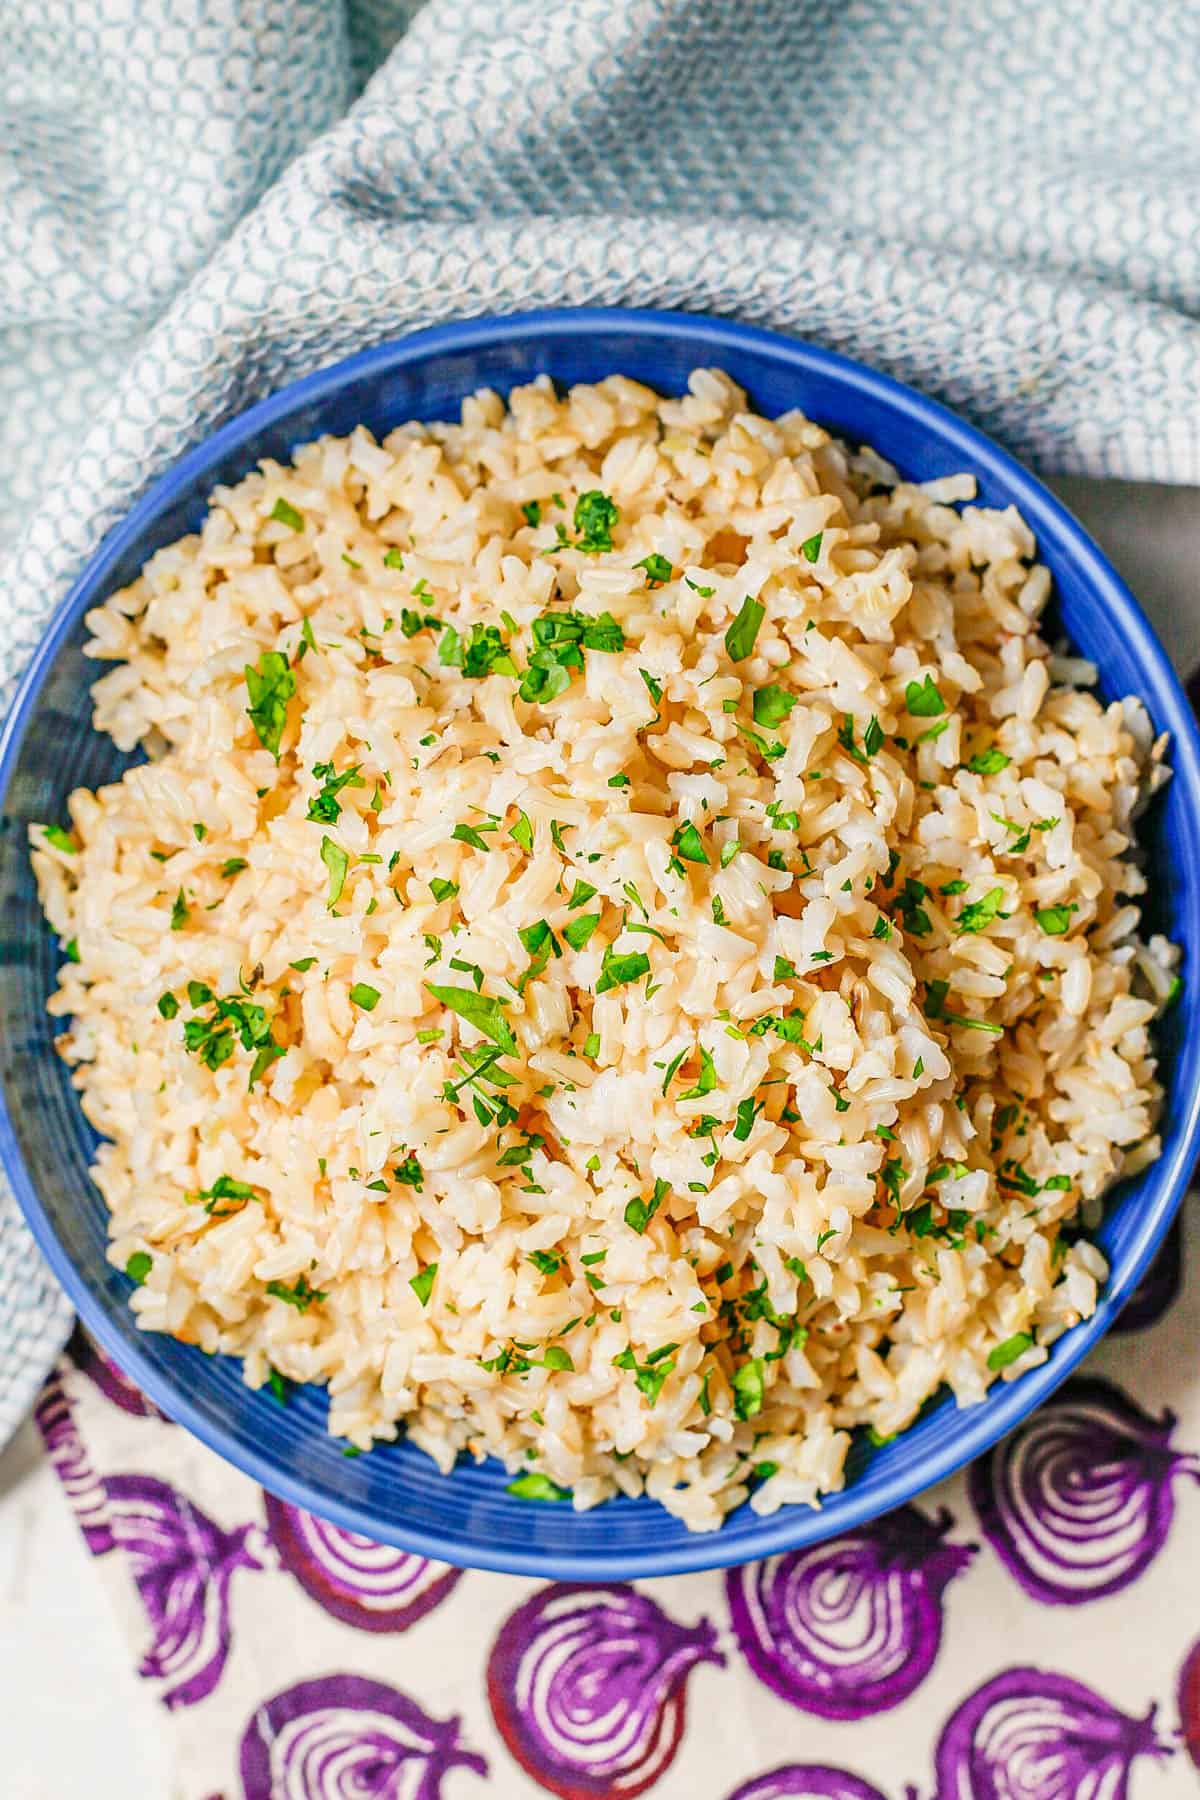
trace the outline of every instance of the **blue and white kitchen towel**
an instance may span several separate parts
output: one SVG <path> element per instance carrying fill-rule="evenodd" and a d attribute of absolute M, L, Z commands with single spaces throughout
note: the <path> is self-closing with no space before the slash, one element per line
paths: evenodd
<path fill-rule="evenodd" d="M 1044 468 L 1175 481 L 1200 481 L 1200 10 L 1192 0 L 905 0 L 360 0 L 7 0 L 0 12 L 0 544 L 0 705 L 56 602 L 100 537 L 155 475 L 218 422 L 289 379 L 361 347 L 445 318 L 587 302 L 679 307 L 739 316 L 835 346 L 940 395 Z M 0 1443 L 33 1397 L 69 1322 L 8 1199 L 0 1195 Z"/>

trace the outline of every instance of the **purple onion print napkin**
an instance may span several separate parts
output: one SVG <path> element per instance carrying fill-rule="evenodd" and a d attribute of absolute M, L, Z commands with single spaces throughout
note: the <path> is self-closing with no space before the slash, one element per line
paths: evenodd
<path fill-rule="evenodd" d="M 141 1675 L 159 1699 L 181 1800 L 620 1800 L 1083 1800 L 1182 1800 L 1200 1787 L 1200 1392 L 1194 1370 L 1200 1288 L 1180 1294 L 1178 1231 L 1106 1344 L 1023 1428 L 973 1468 L 871 1526 L 816 1547 L 731 1571 L 623 1585 L 566 1586 L 460 1570 L 374 1544 L 275 1500 L 166 1420 L 79 1334 L 42 1393 L 37 1421 L 82 1533 L 120 1609 Z"/>

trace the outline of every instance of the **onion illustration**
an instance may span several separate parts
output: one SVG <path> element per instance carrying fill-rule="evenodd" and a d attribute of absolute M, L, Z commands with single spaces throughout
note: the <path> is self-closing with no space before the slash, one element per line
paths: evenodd
<path fill-rule="evenodd" d="M 93 1555 L 104 1555 L 115 1546 L 108 1519 L 108 1500 L 103 1481 L 94 1468 L 77 1426 L 73 1404 L 57 1369 L 46 1384 L 35 1408 L 35 1418 L 50 1461 L 60 1481 L 88 1548 Z"/>
<path fill-rule="evenodd" d="M 1188 1654 L 1181 1669 L 1178 1686 L 1178 1704 L 1183 1737 L 1189 1755 L 1196 1766 L 1200 1769 L 1200 1641 L 1196 1642 Z"/>
<path fill-rule="evenodd" d="M 108 1356 L 96 1346 L 81 1328 L 77 1328 L 70 1343 L 69 1352 L 72 1361 L 112 1403 L 131 1415 L 158 1419 L 167 1424 L 172 1423 L 133 1383 Z"/>
<path fill-rule="evenodd" d="M 395 1633 L 405 1630 L 439 1604 L 461 1578 L 462 1570 L 401 1551 L 339 1528 L 264 1493 L 269 1532 L 284 1565 L 319 1605 L 344 1623 L 366 1631 Z"/>
<path fill-rule="evenodd" d="M 538 1785 L 565 1800 L 628 1800 L 653 1785 L 673 1759 L 684 1729 L 687 1674 L 702 1661 L 723 1665 L 714 1629 L 706 1618 L 689 1628 L 673 1622 L 652 1600 L 625 1586 L 555 1584 L 533 1595 L 501 1626 L 488 1663 L 488 1693 L 495 1721 L 512 1754 Z"/>
<path fill-rule="evenodd" d="M 1200 1479 L 1200 1460 L 1172 1448 L 1170 1438 L 1177 1419 L 1168 1410 L 1156 1421 L 1116 1386 L 1097 1376 L 1073 1378 L 1017 1431 L 970 1468 L 969 1491 L 983 1531 L 1014 1578 L 1032 1598 L 1050 1604 L 1080 1604 L 1118 1591 L 1136 1579 L 1165 1545 L 1174 1516 L 1173 1479 L 1183 1473 Z"/>
<path fill-rule="evenodd" d="M 935 1660 L 942 1635 L 942 1592 L 975 1553 L 975 1547 L 946 1542 L 953 1518 L 944 1508 L 934 1521 L 912 1506 L 903 1506 L 877 1521 L 834 1540 L 727 1571 L 726 1588 L 735 1635 L 755 1675 L 784 1699 L 803 1710 L 831 1719 L 853 1719 L 895 1706 L 919 1686 Z"/>
<path fill-rule="evenodd" d="M 488 1772 L 485 1758 L 459 1745 L 460 1719 L 433 1720 L 410 1698 L 380 1681 L 348 1674 L 335 1674 L 302 1682 L 280 1692 L 255 1710 L 240 1746 L 240 1773 L 244 1800 L 414 1800 L 439 1800 L 442 1781 L 449 1770 L 460 1766 L 482 1776 Z"/>
<path fill-rule="evenodd" d="M 1087 1686 L 1071 1678 L 1033 1668 L 1013 1668 L 984 1683 L 959 1706 L 944 1727 L 936 1751 L 936 1800 L 1126 1800 L 1130 1767 L 1139 1756 L 1166 1757 L 1172 1748 L 1155 1739 L 1153 1706 L 1142 1720 L 1122 1713 Z"/>
<path fill-rule="evenodd" d="M 873 1786 L 850 1772 L 828 1766 L 792 1764 L 764 1774 L 742 1786 L 729 1796 L 729 1800 L 884 1800 L 884 1796 Z"/>
<path fill-rule="evenodd" d="M 1114 1333 L 1140 1331 L 1154 1324 L 1167 1312 L 1179 1294 L 1182 1276 L 1182 1218 L 1177 1217 L 1156 1257 L 1120 1312 L 1112 1328 Z"/>
<path fill-rule="evenodd" d="M 194 1704 L 212 1692 L 220 1679 L 231 1643 L 228 1590 L 235 1569 L 264 1567 L 265 1534 L 253 1524 L 226 1533 L 170 1485 L 150 1476 L 119 1475 L 105 1480 L 109 1525 L 114 1543 L 129 1557 L 138 1590 L 154 1631 L 139 1673 L 167 1684 L 160 1698 L 170 1710 Z"/>

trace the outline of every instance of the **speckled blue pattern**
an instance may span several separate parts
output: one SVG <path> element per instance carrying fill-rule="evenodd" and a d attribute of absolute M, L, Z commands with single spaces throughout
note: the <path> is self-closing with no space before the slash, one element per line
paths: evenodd
<path fill-rule="evenodd" d="M 50 0 L 8 0 L 0 10 L 0 539 L 9 543 L 0 608 L 0 702 L 86 554 L 157 473 L 232 412 L 305 371 L 418 324 L 543 304 L 636 303 L 736 315 L 839 347 L 950 401 L 1036 462 L 1062 470 L 1200 481 L 1200 11 L 1191 0 L 981 0 L 969 8 L 922 0 L 494 0 Z M 63 1327 L 6 1199 L 0 1196 L 0 1440 L 29 1396 Z"/>

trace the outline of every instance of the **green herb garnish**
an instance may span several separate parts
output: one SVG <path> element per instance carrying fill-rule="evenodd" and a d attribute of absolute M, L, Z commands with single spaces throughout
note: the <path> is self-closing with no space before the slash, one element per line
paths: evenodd
<path fill-rule="evenodd" d="M 312 1289 L 305 1274 L 301 1273 L 292 1286 L 276 1279 L 267 1283 L 266 1291 L 269 1296 L 276 1298 L 293 1307 L 301 1314 L 305 1314 L 311 1305 L 323 1303 L 328 1297 L 326 1292 Z"/>
<path fill-rule="evenodd" d="M 938 688 L 930 676 L 926 675 L 922 682 L 911 681 L 906 685 L 905 696 L 906 711 L 913 717 L 938 717 L 946 711 L 945 702 Z"/>
<path fill-rule="evenodd" d="M 329 887 L 327 897 L 327 906 L 331 909 L 336 905 L 342 894 L 349 865 L 349 858 L 347 852 L 326 835 L 321 841 L 320 855 L 329 875 Z"/>
<path fill-rule="evenodd" d="M 536 1471 L 525 1471 L 507 1485 L 505 1492 L 520 1499 L 539 1502 L 562 1502 L 571 1500 L 571 1490 L 560 1487 L 544 1474 Z"/>
<path fill-rule="evenodd" d="M 731 660 L 737 662 L 745 659 L 751 655 L 762 623 L 765 617 L 765 606 L 747 595 L 736 617 L 725 634 L 725 645 Z"/>
<path fill-rule="evenodd" d="M 1076 904 L 1062 904 L 1040 909 L 1035 912 L 1036 922 L 1045 934 L 1053 936 L 1063 935 L 1069 931 L 1073 913 L 1078 910 Z"/>
<path fill-rule="evenodd" d="M 649 958 L 642 952 L 617 954 L 609 944 L 604 950 L 601 973 L 596 990 L 598 996 L 618 986 L 634 982 L 650 972 Z"/>
<path fill-rule="evenodd" d="M 340 818 L 342 807 L 337 797 L 345 787 L 362 787 L 366 785 L 360 773 L 361 765 L 353 765 L 340 775 L 335 775 L 333 762 L 321 762 L 313 766 L 312 775 L 324 784 L 319 792 L 309 801 L 306 816 L 307 820 L 333 824 Z"/>
<path fill-rule="evenodd" d="M 993 745 L 986 750 L 977 753 L 966 762 L 965 767 L 972 772 L 983 775 L 998 773 L 1010 764 L 1012 759 Z"/>
<path fill-rule="evenodd" d="M 296 679 L 285 655 L 277 651 L 268 650 L 261 653 L 257 667 L 247 664 L 244 673 L 249 699 L 246 710 L 260 743 L 273 755 L 277 763 L 280 759 L 280 743 L 286 719 L 287 705 L 296 688 Z"/>
<path fill-rule="evenodd" d="M 732 1381 L 736 1417 L 744 1421 L 756 1416 L 762 1411 L 765 1396 L 763 1359 L 755 1358 L 740 1366 L 735 1372 Z"/>
<path fill-rule="evenodd" d="M 673 566 L 668 559 L 657 553 L 652 553 L 633 566 L 645 571 L 647 576 L 647 586 L 654 588 L 661 586 L 670 581 L 673 575 Z"/>
<path fill-rule="evenodd" d="M 996 919 L 1003 919 L 1009 916 L 1000 910 L 1006 896 L 1002 885 L 991 889 L 980 899 L 963 906 L 955 923 L 958 934 L 978 933 Z"/>
<path fill-rule="evenodd" d="M 574 529 L 578 535 L 575 541 L 576 548 L 592 554 L 608 552 L 613 549 L 612 530 L 619 520 L 619 509 L 611 497 L 598 490 L 590 490 L 578 496 L 573 515 Z"/>
<path fill-rule="evenodd" d="M 410 1278 L 409 1285 L 423 1308 L 427 1307 L 432 1291 L 438 1268 L 437 1262 L 428 1265 L 415 1276 Z"/>
<path fill-rule="evenodd" d="M 447 1007 L 496 1044 L 502 1053 L 511 1055 L 517 1052 L 517 1042 L 510 1025 L 503 1015 L 502 1001 L 482 995 L 473 989 L 426 984 L 427 989 L 436 1000 Z"/>
<path fill-rule="evenodd" d="M 1017 1361 L 1035 1343 L 1032 1335 L 1026 1332 L 1019 1332 L 993 1347 L 987 1358 L 987 1368 L 994 1372 L 1000 1371 Z"/>

